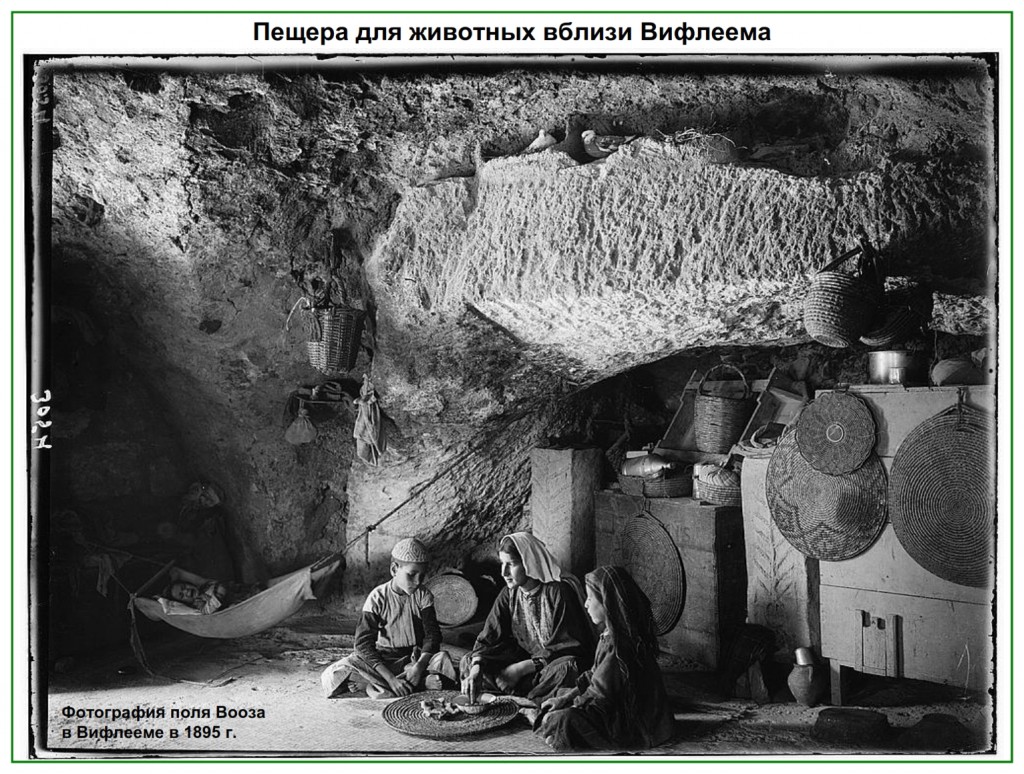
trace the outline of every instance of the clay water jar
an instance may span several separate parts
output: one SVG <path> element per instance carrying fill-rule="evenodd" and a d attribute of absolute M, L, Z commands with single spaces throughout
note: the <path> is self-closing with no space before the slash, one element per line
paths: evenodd
<path fill-rule="evenodd" d="M 827 673 L 824 667 L 816 664 L 810 648 L 797 648 L 795 652 L 796 662 L 790 674 L 787 679 L 787 683 L 796 701 L 803 706 L 812 707 L 818 704 L 824 694 L 827 683 Z"/>

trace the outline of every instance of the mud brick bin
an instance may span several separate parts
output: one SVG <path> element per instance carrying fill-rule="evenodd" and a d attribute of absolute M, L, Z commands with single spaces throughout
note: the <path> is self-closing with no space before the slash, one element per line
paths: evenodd
<path fill-rule="evenodd" d="M 650 499 L 604 490 L 595 494 L 595 526 L 596 560 L 597 565 L 619 563 L 619 538 L 626 524 L 646 507 L 650 513 L 664 525 L 678 550 L 686 580 L 685 603 L 678 621 L 672 629 L 661 636 L 658 641 L 665 652 L 697 663 L 710 670 L 717 669 L 729 644 L 730 637 L 745 621 L 746 573 L 741 511 L 740 507 L 711 505 L 691 497 Z"/>

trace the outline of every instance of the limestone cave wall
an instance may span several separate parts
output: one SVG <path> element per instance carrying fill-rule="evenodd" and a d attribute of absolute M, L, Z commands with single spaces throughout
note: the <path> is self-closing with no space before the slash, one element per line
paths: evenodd
<path fill-rule="evenodd" d="M 387 550 L 398 536 L 421 535 L 436 551 L 438 565 L 457 565 L 489 554 L 501 533 L 529 523 L 527 450 L 540 442 L 599 442 L 622 415 L 656 423 L 672 413 L 670 385 L 691 367 L 725 356 L 793 367 L 821 386 L 857 370 L 860 352 L 841 353 L 842 366 L 825 366 L 834 353 L 809 341 L 801 322 L 801 301 L 812 272 L 863 237 L 881 250 L 891 281 L 918 284 L 932 297 L 929 337 L 942 337 L 947 351 L 978 346 L 993 335 L 997 265 L 995 240 L 993 76 L 988 60 L 967 56 L 938 58 L 806 59 L 733 62 L 727 59 L 559 60 L 492 65 L 485 60 L 359 63 L 300 59 L 272 70 L 235 61 L 204 69 L 175 59 L 78 68 L 73 61 L 41 62 L 38 88 L 52 91 L 52 278 L 85 283 L 88 313 L 100 328 L 112 331 L 181 450 L 180 479 L 214 479 L 224 490 L 244 576 L 281 573 L 351 543 L 339 598 L 350 604 L 386 569 Z M 351 395 L 368 373 L 380 396 L 391 446 L 378 468 L 354 456 L 351 405 L 317 415 L 317 440 L 295 447 L 285 440 L 288 398 L 297 386 L 325 380 L 306 358 L 300 299 L 326 290 L 337 300 L 366 311 L 368 321 L 355 369 L 337 376 Z M 605 159 L 592 158 L 581 142 L 583 129 L 634 138 Z M 543 128 L 556 144 L 538 153 L 523 152 Z M 631 388 L 652 378 L 663 386 L 646 402 Z M 81 453 L 69 439 L 55 457 Z M 69 368 L 52 346 L 56 374 Z"/>

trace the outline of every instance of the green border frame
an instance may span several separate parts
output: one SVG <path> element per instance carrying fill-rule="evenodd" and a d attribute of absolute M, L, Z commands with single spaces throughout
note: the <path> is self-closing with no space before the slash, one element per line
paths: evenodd
<path fill-rule="evenodd" d="M 254 15 L 340 15 L 407 16 L 415 14 L 477 16 L 484 15 L 560 15 L 570 18 L 591 15 L 792 15 L 1009 15 L 1010 33 L 1009 89 L 1010 93 L 1010 173 L 1009 222 L 1010 243 L 1008 252 L 1010 320 L 1010 386 L 1009 405 L 1010 427 L 1010 515 L 1005 520 L 1010 526 L 1010 629 L 1009 712 L 1010 756 L 1007 760 L 982 757 L 949 761 L 937 756 L 928 759 L 884 760 L 854 757 L 845 759 L 822 758 L 793 760 L 785 755 L 771 760 L 722 759 L 707 761 L 699 757 L 679 757 L 673 760 L 646 760 L 638 755 L 627 758 L 562 758 L 556 761 L 546 757 L 470 758 L 357 758 L 353 757 L 313 759 L 293 758 L 176 758 L 153 760 L 147 758 L 19 759 L 14 758 L 14 705 L 15 687 L 12 678 L 10 701 L 10 762 L 33 764 L 122 764 L 243 763 L 248 764 L 315 763 L 324 764 L 353 763 L 413 764 L 417 763 L 520 764 L 538 763 L 649 764 L 865 764 L 878 763 L 914 764 L 997 764 L 1014 762 L 1014 574 L 1013 558 L 1014 538 L 1013 512 L 1014 508 L 1014 369 L 1014 264 L 1014 12 L 1010 10 L 695 10 L 681 8 L 677 10 L 434 10 L 425 9 L 389 10 L 118 10 L 111 9 L 55 10 L 10 10 L 10 257 L 10 346 L 11 350 L 10 395 L 11 436 L 10 443 L 10 605 L 10 676 L 14 675 L 14 502 L 15 446 L 14 439 L 15 401 L 14 376 L 14 259 L 16 255 L 14 236 L 15 155 L 14 128 L 14 23 L 17 15 Z"/>

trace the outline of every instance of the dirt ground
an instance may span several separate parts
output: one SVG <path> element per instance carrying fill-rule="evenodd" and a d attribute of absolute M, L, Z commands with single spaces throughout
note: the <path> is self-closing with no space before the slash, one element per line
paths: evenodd
<path fill-rule="evenodd" d="M 34 696 L 38 731 L 32 744 L 39 758 L 109 758 L 170 757 L 186 759 L 256 757 L 264 758 L 427 757 L 521 756 L 531 758 L 554 755 L 521 716 L 499 730 L 445 740 L 428 739 L 403 734 L 387 725 L 381 714 L 387 702 L 354 695 L 332 700 L 322 698 L 318 677 L 324 666 L 351 651 L 353 622 L 309 614 L 254 636 L 229 641 L 205 640 L 169 630 L 143 628 L 143 647 L 153 675 L 141 668 L 129 649 L 59 660 L 47 677 L 48 686 Z M 929 683 L 850 675 L 843 704 L 881 713 L 889 724 L 879 733 L 823 737 L 814 728 L 823 707 L 798 706 L 785 686 L 785 672 L 766 673 L 773 700 L 765 705 L 721 695 L 715 673 L 695 671 L 677 659 L 663 657 L 663 669 L 677 723 L 676 738 L 650 755 L 680 757 L 820 756 L 819 760 L 896 753 L 912 759 L 954 751 L 984 755 L 991 750 L 992 709 L 988 698 Z M 445 631 L 449 647 L 472 643 L 472 629 Z M 947 716 L 936 727 L 934 718 L 914 727 L 932 712 Z"/>

